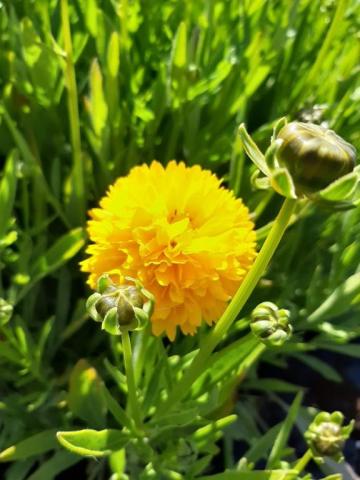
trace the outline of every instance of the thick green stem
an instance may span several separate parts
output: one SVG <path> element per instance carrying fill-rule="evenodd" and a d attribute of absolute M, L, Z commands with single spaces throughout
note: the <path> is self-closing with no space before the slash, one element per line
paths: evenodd
<path fill-rule="evenodd" d="M 160 407 L 158 411 L 158 416 L 162 412 L 167 412 L 177 404 L 188 392 L 193 383 L 203 372 L 207 367 L 207 363 L 211 354 L 238 315 L 250 296 L 264 272 L 278 245 L 285 231 L 296 204 L 296 200 L 290 199 L 286 199 L 274 223 L 264 244 L 253 265 L 230 303 L 224 313 L 215 326 L 210 332 L 201 346 L 199 352 L 182 378 L 177 384 L 166 400 Z"/>
<path fill-rule="evenodd" d="M 61 19 L 64 48 L 66 54 L 65 61 L 65 77 L 68 94 L 67 98 L 71 140 L 73 157 L 73 177 L 74 213 L 76 216 L 75 220 L 83 223 L 85 216 L 85 200 L 84 173 L 81 150 L 80 126 L 78 106 L 78 97 L 73 56 L 72 42 L 69 17 L 68 0 L 61 0 Z"/>
<path fill-rule="evenodd" d="M 122 334 L 122 341 L 124 357 L 125 368 L 127 381 L 128 391 L 128 397 L 132 415 L 136 426 L 141 429 L 142 427 L 141 413 L 139 405 L 136 391 L 136 387 L 133 364 L 132 361 L 132 352 L 130 339 L 128 331 L 124 331 Z"/>

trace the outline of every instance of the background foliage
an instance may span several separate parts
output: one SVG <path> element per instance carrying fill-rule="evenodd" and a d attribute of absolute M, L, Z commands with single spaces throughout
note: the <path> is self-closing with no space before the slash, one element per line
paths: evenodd
<path fill-rule="evenodd" d="M 28 447 L 11 458 L 21 460 L 4 468 L 4 480 L 49 480 L 81 460 L 60 449 L 52 433 L 86 421 L 94 427 L 104 425 L 107 408 L 100 404 L 77 405 L 78 396 L 71 396 L 72 382 L 91 392 L 101 380 L 91 365 L 95 366 L 108 385 L 123 384 L 112 366 L 121 366 L 121 351 L 86 318 L 85 299 L 89 293 L 78 267 L 86 240 L 83 228 L 87 209 L 95 204 L 111 182 L 137 164 L 157 159 L 163 163 L 173 158 L 212 169 L 249 205 L 257 224 L 259 244 L 263 241 L 280 201 L 273 193 L 254 191 L 250 179 L 253 169 L 242 150 L 236 129 L 244 121 L 260 145 L 267 147 L 274 122 L 281 116 L 325 122 L 360 150 L 359 2 L 355 0 L 213 0 L 152 2 L 137 0 L 73 0 L 3 0 L 0 6 L 0 148 L 2 171 L 0 186 L 0 450 L 39 432 L 45 432 L 29 454 Z M 224 437 L 225 467 L 233 463 L 233 445 L 240 440 L 251 453 L 247 456 L 256 463 L 269 448 L 279 427 L 267 435 L 262 452 L 256 446 L 269 427 L 269 419 L 260 415 L 259 401 L 264 398 L 288 408 L 278 394 L 298 391 L 286 369 L 296 359 L 333 382 L 342 382 L 339 372 L 314 352 L 320 349 L 358 358 L 360 354 L 358 316 L 360 301 L 360 208 L 338 215 L 310 206 L 300 210 L 270 269 L 253 296 L 247 310 L 265 298 L 292 310 L 296 336 L 280 353 L 267 352 L 263 360 L 284 370 L 284 377 L 273 379 L 268 372 L 259 377 L 254 369 L 242 384 L 242 394 L 236 403 L 239 421 Z M 197 347 L 198 338 L 181 338 L 173 345 L 165 345 L 170 354 L 187 354 Z M 81 464 L 88 478 L 106 478 L 106 463 L 89 460 Z M 231 335 L 247 327 L 240 319 Z M 305 410 L 297 423 L 301 430 L 307 414 Z M 149 361 L 160 361 L 160 350 Z M 327 465 L 328 472 L 337 471 L 335 466 Z"/>

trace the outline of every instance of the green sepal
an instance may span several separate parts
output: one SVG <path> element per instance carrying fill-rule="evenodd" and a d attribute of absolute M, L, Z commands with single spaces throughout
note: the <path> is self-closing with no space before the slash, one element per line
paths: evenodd
<path fill-rule="evenodd" d="M 151 317 L 154 310 L 155 301 L 153 300 L 149 300 L 147 303 L 146 301 L 143 307 L 144 312 L 149 316 L 149 318 Z"/>
<path fill-rule="evenodd" d="M 257 168 L 251 176 L 250 181 L 252 185 L 256 188 L 261 190 L 265 190 L 270 189 L 271 185 L 269 177 L 265 176 L 260 176 L 260 172 Z"/>
<path fill-rule="evenodd" d="M 297 199 L 298 197 L 296 193 L 294 184 L 291 176 L 287 169 L 283 167 L 275 169 L 271 176 L 271 184 L 275 191 L 287 198 Z"/>
<path fill-rule="evenodd" d="M 149 317 L 143 309 L 136 307 L 134 307 L 134 311 L 135 317 L 137 321 L 138 322 L 136 327 L 135 330 L 142 330 L 146 325 L 149 319 Z"/>
<path fill-rule="evenodd" d="M 86 304 L 86 308 L 91 318 L 97 322 L 102 322 L 103 320 L 99 314 L 96 309 L 96 304 L 101 297 L 101 293 L 96 292 L 93 294 L 87 299 Z"/>
<path fill-rule="evenodd" d="M 276 123 L 274 126 L 273 133 L 271 138 L 271 142 L 275 142 L 278 135 L 281 130 L 288 122 L 286 117 L 281 117 Z"/>
<path fill-rule="evenodd" d="M 276 158 L 276 152 L 278 147 L 278 143 L 276 141 L 272 141 L 272 142 L 268 148 L 265 153 L 265 160 L 270 170 L 273 171 L 280 167 L 279 166 L 279 165 Z"/>
<path fill-rule="evenodd" d="M 252 161 L 262 173 L 266 176 L 270 176 L 271 173 L 266 163 L 264 156 L 257 146 L 248 133 L 244 124 L 241 124 L 239 128 L 238 133 L 246 153 Z"/>
<path fill-rule="evenodd" d="M 118 320 L 117 308 L 113 306 L 106 314 L 103 321 L 102 322 L 102 330 L 104 330 L 112 335 L 120 335 L 121 331 L 119 327 Z"/>
<path fill-rule="evenodd" d="M 333 202 L 338 202 L 342 203 L 347 201 L 351 201 L 355 193 L 360 182 L 360 166 L 356 166 L 354 171 L 340 178 L 333 182 L 327 187 L 319 192 L 319 196 L 326 201 Z"/>
<path fill-rule="evenodd" d="M 108 274 L 104 274 L 100 276 L 97 282 L 97 289 L 100 294 L 103 294 L 107 289 L 113 285 L 113 283 L 111 280 L 110 276 Z"/>

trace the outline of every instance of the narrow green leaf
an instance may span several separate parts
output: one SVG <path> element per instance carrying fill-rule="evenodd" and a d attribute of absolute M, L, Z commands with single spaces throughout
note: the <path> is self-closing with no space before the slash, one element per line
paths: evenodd
<path fill-rule="evenodd" d="M 36 462 L 36 456 L 28 459 L 19 461 L 13 463 L 7 467 L 5 476 L 5 480 L 26 480 L 30 471 L 33 467 Z"/>
<path fill-rule="evenodd" d="M 185 67 L 187 63 L 187 30 L 185 22 L 181 22 L 178 28 L 174 42 L 173 46 L 172 59 L 172 64 L 176 67 L 181 69 Z"/>
<path fill-rule="evenodd" d="M 200 428 L 195 431 L 192 437 L 196 442 L 206 440 L 213 437 L 216 433 L 222 430 L 236 421 L 237 415 L 233 414 L 214 421 L 209 423 L 203 427 Z"/>
<path fill-rule="evenodd" d="M 247 381 L 246 384 L 247 388 L 263 390 L 271 392 L 294 393 L 298 392 L 301 387 L 297 385 L 278 379 L 274 378 L 264 378 L 262 379 L 256 379 Z"/>
<path fill-rule="evenodd" d="M 118 74 L 120 65 L 120 49 L 119 34 L 116 32 L 112 32 L 109 43 L 107 51 L 107 67 L 109 75 L 113 78 L 116 78 Z"/>
<path fill-rule="evenodd" d="M 98 29 L 97 4 L 96 0 L 81 0 L 79 3 L 81 9 L 84 16 L 86 26 L 91 36 L 96 37 L 98 33 Z"/>
<path fill-rule="evenodd" d="M 58 474 L 64 471 L 81 460 L 78 456 L 65 451 L 58 451 L 48 460 L 41 464 L 39 468 L 26 479 L 29 480 L 55 480 Z"/>
<path fill-rule="evenodd" d="M 297 472 L 294 470 L 273 470 L 271 471 L 261 471 L 243 472 L 229 471 L 222 473 L 210 476 L 200 477 L 199 480 L 293 480 Z"/>
<path fill-rule="evenodd" d="M 30 18 L 24 17 L 21 22 L 21 39 L 22 51 L 25 62 L 29 70 L 29 74 L 34 91 L 36 95 L 36 100 L 42 105 L 47 107 L 53 103 L 56 91 L 56 84 L 58 80 L 58 76 L 60 69 L 60 64 L 59 59 L 52 49 L 42 42 L 42 40 L 36 31 Z"/>
<path fill-rule="evenodd" d="M 84 232 L 82 228 L 76 228 L 65 234 L 56 241 L 54 245 L 47 250 L 41 257 L 36 260 L 31 270 L 32 283 L 34 283 L 45 276 L 56 270 L 78 253 L 85 243 Z"/>
<path fill-rule="evenodd" d="M 8 157 L 3 171 L 3 175 L 0 182 L 0 240 L 2 240 L 6 233 L 9 225 L 15 199 L 17 179 L 16 171 L 18 159 L 18 155 L 17 151 L 13 150 Z"/>
<path fill-rule="evenodd" d="M 211 356 L 208 363 L 211 364 L 211 370 L 210 368 L 193 383 L 192 390 L 192 395 L 197 396 L 203 394 L 203 388 L 205 384 L 207 391 L 213 386 L 225 378 L 226 375 L 233 370 L 236 369 L 236 375 L 238 375 L 243 361 L 246 363 L 246 359 L 250 356 L 258 344 L 258 341 L 253 334 L 249 334 L 235 341 L 223 349 L 216 352 Z"/>
<path fill-rule="evenodd" d="M 356 358 L 360 358 L 360 345 L 354 344 L 347 344 L 341 345 L 331 344 L 327 343 L 325 344 L 317 343 L 318 347 L 323 349 L 332 351 L 343 355 L 347 355 Z"/>
<path fill-rule="evenodd" d="M 303 392 L 299 392 L 296 396 L 289 410 L 286 418 L 282 425 L 278 435 L 276 438 L 267 463 L 267 467 L 271 468 L 277 465 L 281 458 L 284 450 L 287 444 L 288 439 L 292 429 L 295 423 L 297 414 L 301 404 L 303 396 Z"/>
<path fill-rule="evenodd" d="M 86 360 L 81 359 L 74 367 L 70 376 L 70 380 L 68 398 L 68 404 L 71 411 L 78 417 L 86 421 L 88 425 L 92 425 L 96 427 L 100 427 L 104 426 L 106 413 L 106 402 L 103 383 L 96 370 Z"/>
<path fill-rule="evenodd" d="M 268 452 L 273 445 L 276 438 L 280 430 L 282 423 L 276 425 L 266 432 L 261 438 L 257 438 L 253 443 L 253 444 L 249 449 L 244 455 L 248 462 L 254 462 L 254 463 L 263 458 L 267 458 Z"/>
<path fill-rule="evenodd" d="M 71 452 L 79 455 L 100 457 L 109 455 L 113 452 L 121 449 L 129 442 L 129 435 L 119 430 L 110 429 L 100 430 L 100 431 L 88 429 L 83 429 L 85 430 L 62 432 L 58 432 L 56 436 L 60 444 Z"/>
<path fill-rule="evenodd" d="M 103 88 L 103 79 L 100 67 L 96 58 L 91 64 L 89 80 L 90 84 L 90 99 L 89 103 L 91 119 L 94 131 L 97 136 L 101 136 L 101 134 L 106 124 L 108 113 L 108 108 L 105 99 Z"/>
<path fill-rule="evenodd" d="M 349 310 L 351 303 L 360 293 L 360 273 L 356 273 L 351 276 L 341 285 L 335 289 L 331 295 L 327 297 L 325 301 L 308 317 L 308 323 L 312 324 L 324 321 L 337 316 Z"/>
<path fill-rule="evenodd" d="M 177 426 L 190 424 L 190 423 L 195 421 L 198 413 L 198 408 L 183 408 L 180 412 L 180 410 L 174 411 L 176 412 L 169 413 L 163 416 L 157 421 L 156 420 L 156 425 L 165 426 Z"/>
<path fill-rule="evenodd" d="M 332 367 L 328 364 L 317 358 L 308 354 L 297 353 L 292 355 L 297 358 L 305 364 L 322 375 L 325 378 L 331 381 L 338 382 L 342 382 L 343 380 L 340 374 Z"/>
<path fill-rule="evenodd" d="M 56 430 L 50 429 L 34 435 L 14 445 L 7 448 L 0 453 L 0 462 L 4 462 L 20 460 L 26 459 L 29 457 L 42 454 L 57 447 L 56 436 Z"/>
<path fill-rule="evenodd" d="M 55 210 L 66 225 L 68 226 L 68 222 L 63 212 L 63 210 L 59 202 L 50 189 L 44 175 L 39 163 L 32 153 L 26 141 L 16 124 L 12 119 L 5 107 L 4 104 L 0 104 L 0 113 L 2 114 L 14 141 L 18 148 L 22 158 L 33 171 L 40 181 L 41 185 L 47 196 L 49 203 L 51 203 Z"/>
<path fill-rule="evenodd" d="M 121 427 L 126 427 L 130 430 L 133 430 L 133 426 L 132 421 L 128 416 L 124 409 L 122 408 L 106 387 L 105 386 L 104 390 L 107 407 L 110 412 Z"/>

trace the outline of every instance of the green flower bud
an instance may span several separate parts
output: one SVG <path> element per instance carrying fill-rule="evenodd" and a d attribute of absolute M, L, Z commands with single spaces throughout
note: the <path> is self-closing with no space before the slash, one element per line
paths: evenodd
<path fill-rule="evenodd" d="M 323 457 L 330 457 L 338 462 L 343 460 L 342 450 L 345 442 L 349 437 L 354 425 L 354 421 L 351 421 L 349 425 L 343 427 L 344 417 L 341 412 L 326 413 L 328 412 L 322 412 L 318 414 L 310 425 L 305 433 L 305 437 L 314 457 L 315 460 L 319 462 L 324 462 Z"/>
<path fill-rule="evenodd" d="M 266 345 L 278 347 L 284 344 L 290 337 L 292 333 L 292 328 L 289 322 L 290 312 L 285 309 L 279 309 L 273 302 L 262 302 L 254 309 L 251 315 L 251 321 L 250 326 L 253 333 Z"/>
<path fill-rule="evenodd" d="M 154 298 L 152 294 L 143 288 L 139 281 L 126 277 L 127 284 L 119 285 L 114 284 L 108 275 L 106 274 L 100 277 L 98 281 L 98 292 L 90 296 L 87 302 L 87 308 L 91 317 L 96 321 L 102 323 L 102 328 L 112 335 L 119 335 L 126 330 L 137 330 L 142 329 L 149 320 L 153 310 L 154 302 Z"/>
<path fill-rule="evenodd" d="M 306 194 L 318 192 L 343 176 L 352 172 L 355 167 L 356 155 L 356 151 L 354 147 L 339 136 L 334 132 L 322 126 L 309 123 L 291 122 L 283 127 L 278 134 L 276 141 L 277 145 L 276 156 L 281 166 L 286 167 L 291 175 L 297 194 Z"/>

